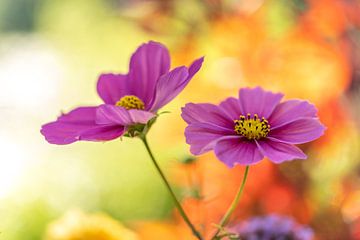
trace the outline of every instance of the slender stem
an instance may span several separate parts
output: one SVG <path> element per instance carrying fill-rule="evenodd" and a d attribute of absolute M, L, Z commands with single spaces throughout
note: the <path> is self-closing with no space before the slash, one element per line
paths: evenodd
<path fill-rule="evenodd" d="M 147 141 L 145 136 L 141 136 L 143 137 L 140 137 L 144 144 L 148 153 L 149 153 L 151 159 L 159 174 L 163 181 L 173 200 L 177 209 L 184 220 L 192 231 L 195 236 L 200 240 L 203 240 L 203 238 L 199 232 L 196 229 L 189 219 L 181 205 L 176 196 L 169 183 L 161 169 L 154 157 L 150 148 Z"/>
<path fill-rule="evenodd" d="M 220 222 L 218 230 L 217 230 L 212 239 L 217 239 L 218 235 L 220 231 L 228 222 L 230 218 L 230 217 L 235 210 L 241 198 L 244 187 L 246 182 L 249 169 L 249 166 L 246 166 L 243 179 L 240 187 L 234 199 L 229 208 Z"/>

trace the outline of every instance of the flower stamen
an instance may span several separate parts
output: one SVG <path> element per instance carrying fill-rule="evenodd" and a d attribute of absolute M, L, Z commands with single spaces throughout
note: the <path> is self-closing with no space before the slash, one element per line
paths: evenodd
<path fill-rule="evenodd" d="M 131 95 L 127 95 L 123 97 L 114 105 L 123 107 L 128 110 L 130 109 L 133 109 L 144 110 L 145 106 L 143 101 L 139 98 L 137 96 Z"/>
<path fill-rule="evenodd" d="M 267 120 L 263 117 L 260 119 L 257 114 L 254 114 L 252 118 L 250 113 L 248 113 L 245 118 L 245 116 L 244 115 L 240 115 L 239 119 L 234 121 L 235 124 L 234 129 L 237 134 L 245 137 L 249 140 L 257 140 L 266 137 L 270 131 L 270 126 Z"/>

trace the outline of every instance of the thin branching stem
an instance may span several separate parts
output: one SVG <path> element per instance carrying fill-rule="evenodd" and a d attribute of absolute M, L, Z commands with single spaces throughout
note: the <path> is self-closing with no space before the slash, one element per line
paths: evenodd
<path fill-rule="evenodd" d="M 235 210 L 240 200 L 244 189 L 248 174 L 249 168 L 249 166 L 246 166 L 246 167 L 243 179 L 239 189 L 234 199 L 224 216 L 220 222 L 218 226 L 218 229 L 212 238 L 213 240 L 218 239 L 219 239 L 219 237 L 218 235 L 223 228 L 228 222 L 232 214 Z"/>
<path fill-rule="evenodd" d="M 145 136 L 140 137 L 143 142 L 150 157 L 156 169 L 164 183 L 174 202 L 174 203 L 180 214 L 195 236 L 200 240 L 204 240 L 204 239 L 201 235 L 196 229 L 186 214 L 180 203 L 170 185 L 164 174 L 161 169 L 156 160 L 148 144 L 147 140 Z"/>

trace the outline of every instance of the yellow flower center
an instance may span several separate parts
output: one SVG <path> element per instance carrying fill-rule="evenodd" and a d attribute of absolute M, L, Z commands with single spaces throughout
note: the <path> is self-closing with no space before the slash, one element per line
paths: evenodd
<path fill-rule="evenodd" d="M 240 115 L 240 117 L 238 120 L 234 120 L 235 125 L 234 128 L 235 132 L 239 135 L 241 135 L 245 137 L 250 140 L 252 140 L 256 139 L 257 140 L 266 137 L 270 131 L 270 125 L 269 125 L 267 120 L 263 117 L 260 119 L 256 113 L 253 117 L 250 116 L 252 115 L 248 113 L 246 117 L 244 115 Z"/>
<path fill-rule="evenodd" d="M 123 97 L 116 103 L 116 106 L 120 106 L 125 108 L 126 109 L 135 109 L 144 110 L 145 106 L 143 101 L 136 96 L 132 95 L 127 95 Z"/>

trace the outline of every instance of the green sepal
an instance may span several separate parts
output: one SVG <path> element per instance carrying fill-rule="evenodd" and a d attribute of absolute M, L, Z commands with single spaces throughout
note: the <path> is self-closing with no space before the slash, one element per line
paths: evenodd
<path fill-rule="evenodd" d="M 193 198 L 198 200 L 202 200 L 204 198 L 201 193 L 201 189 L 197 186 L 192 187 L 189 191 L 188 194 L 188 195 Z"/>
<path fill-rule="evenodd" d="M 130 126 L 127 127 L 127 130 L 126 133 L 122 136 L 127 137 L 138 137 L 145 136 L 150 129 L 153 124 L 155 123 L 158 116 L 156 114 L 156 116 L 152 118 L 145 124 L 134 124 Z"/>
<path fill-rule="evenodd" d="M 156 114 L 158 115 L 156 116 L 159 116 L 163 114 L 171 113 L 171 111 L 164 111 Z"/>
<path fill-rule="evenodd" d="M 196 157 L 189 155 L 185 157 L 180 159 L 180 161 L 179 159 L 180 163 L 187 165 L 189 164 L 189 165 L 194 163 L 197 159 Z"/>
<path fill-rule="evenodd" d="M 142 134 L 143 134 L 144 130 L 146 125 L 144 124 L 133 124 L 135 125 L 130 125 L 132 126 L 127 127 L 127 131 L 126 134 L 123 135 L 126 137 L 136 137 Z"/>

